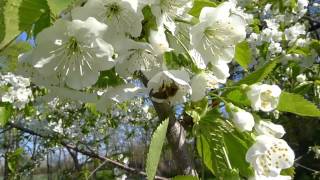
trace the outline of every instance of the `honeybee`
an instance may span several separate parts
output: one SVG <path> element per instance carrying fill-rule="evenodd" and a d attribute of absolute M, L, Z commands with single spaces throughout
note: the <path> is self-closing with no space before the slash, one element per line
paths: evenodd
<path fill-rule="evenodd" d="M 153 93 L 153 88 L 150 93 L 151 96 L 156 98 L 159 99 L 168 99 L 168 98 L 173 96 L 176 95 L 177 92 L 179 88 L 174 82 L 172 82 L 169 84 L 163 82 L 161 86 L 158 91 L 159 92 Z"/>

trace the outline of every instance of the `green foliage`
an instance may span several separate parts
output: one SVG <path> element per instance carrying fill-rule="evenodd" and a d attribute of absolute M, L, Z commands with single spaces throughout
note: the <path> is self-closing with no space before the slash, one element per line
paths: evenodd
<path fill-rule="evenodd" d="M 176 176 L 171 180 L 198 180 L 198 178 L 193 176 Z"/>
<path fill-rule="evenodd" d="M 8 47 L 2 51 L 0 53 L 0 58 L 1 56 L 5 57 L 5 62 L 1 62 L 1 64 L 2 64 L 0 68 L 2 72 L 14 71 L 16 68 L 16 67 L 18 60 L 18 56 L 22 53 L 26 52 L 31 49 L 31 45 L 29 43 L 25 42 L 19 42 L 14 44 L 13 44 Z"/>
<path fill-rule="evenodd" d="M 20 6 L 19 11 L 19 30 L 21 31 L 25 31 L 29 32 L 32 31 L 32 34 L 36 36 L 41 30 L 49 26 L 50 26 L 50 10 L 47 1 L 41 0 L 23 0 Z M 34 24 L 34 28 L 32 30 L 32 28 Z"/>
<path fill-rule="evenodd" d="M 191 102 L 187 104 L 186 103 L 185 111 L 188 115 L 192 117 L 192 118 L 195 123 L 201 120 L 199 119 L 206 113 L 208 106 L 208 100 L 209 99 L 205 98 L 201 100 L 196 102 Z"/>
<path fill-rule="evenodd" d="M 0 127 L 5 125 L 8 121 L 12 113 L 12 108 L 10 104 L 6 103 L 1 103 L 0 106 Z"/>
<path fill-rule="evenodd" d="M 245 84 L 250 85 L 261 81 L 267 77 L 274 69 L 278 63 L 279 59 L 279 57 L 278 57 L 264 65 L 263 67 L 248 75 L 243 79 L 238 82 L 237 84 Z"/>
<path fill-rule="evenodd" d="M 249 134 L 239 132 L 234 129 L 226 122 L 219 118 L 219 114 L 216 110 L 212 110 L 207 113 L 201 120 L 195 128 L 196 135 L 197 139 L 197 147 L 198 153 L 202 159 L 203 162 L 210 171 L 219 179 L 240 179 L 239 175 L 248 177 L 252 175 L 253 171 L 250 167 L 249 163 L 247 163 L 245 159 L 245 155 L 247 151 L 254 141 Z"/>
<path fill-rule="evenodd" d="M 146 171 L 148 179 L 148 180 L 152 180 L 156 174 L 156 172 L 160 158 L 161 153 L 163 145 L 166 135 L 169 119 L 166 119 L 158 126 L 154 133 L 152 137 L 151 142 L 149 149 L 148 156 L 147 154 Z"/>
<path fill-rule="evenodd" d="M 243 42 L 237 44 L 236 47 L 235 51 L 235 55 L 234 59 L 246 70 L 251 62 L 252 58 L 252 53 L 248 42 L 247 41 L 243 41 Z"/>
<path fill-rule="evenodd" d="M 174 52 L 165 52 L 164 55 L 164 59 L 167 66 L 168 67 L 172 69 L 179 69 L 183 67 L 186 68 L 190 69 L 192 72 L 199 73 L 200 71 L 196 66 L 192 60 L 190 58 L 187 53 L 189 52 L 187 52 L 183 54 L 178 54 Z"/>
<path fill-rule="evenodd" d="M 203 162 L 206 166 L 215 176 L 219 177 L 223 177 L 223 174 L 229 169 L 226 155 L 224 151 L 223 152 L 224 147 L 223 134 L 227 131 L 225 125 L 221 119 L 218 119 L 219 114 L 215 111 L 209 111 L 206 116 L 203 117 L 197 126 L 195 126 L 197 149 L 199 155 L 202 159 Z"/>
<path fill-rule="evenodd" d="M 236 131 L 232 131 L 234 132 L 224 134 L 224 140 L 226 148 L 230 161 L 232 167 L 238 169 L 241 176 L 249 177 L 253 175 L 253 170 L 250 166 L 250 165 L 245 159 L 247 151 L 253 143 L 254 141 L 249 134 L 245 133 L 241 133 Z"/>
<path fill-rule="evenodd" d="M 0 19 L 0 50 L 4 47 L 9 43 L 14 40 L 16 36 L 20 33 L 19 24 L 19 7 L 22 0 L 1 0 L 0 3 L 1 8 L 0 6 L 1 12 Z"/>
<path fill-rule="evenodd" d="M 145 37 L 143 38 L 148 39 L 150 32 L 151 29 L 156 30 L 157 30 L 157 27 L 156 18 L 152 13 L 150 6 L 145 6 L 142 10 L 142 12 L 144 16 L 144 20 L 142 22 L 143 29 L 142 30 L 142 37 Z"/>
<path fill-rule="evenodd" d="M 195 0 L 194 3 L 194 4 L 192 8 L 188 13 L 191 15 L 195 17 L 199 17 L 200 14 L 203 7 L 216 7 L 217 5 L 216 3 L 209 0 Z"/>
<path fill-rule="evenodd" d="M 24 149 L 23 148 L 19 148 L 14 151 L 9 153 L 8 154 L 8 166 L 11 172 L 11 173 L 15 174 L 15 172 L 17 169 L 19 165 L 20 160 L 21 162 L 21 157 L 24 151 Z"/>
<path fill-rule="evenodd" d="M 50 7 L 51 12 L 55 14 L 57 16 L 59 16 L 61 12 L 74 3 L 75 0 L 47 0 L 48 3 Z"/>
<path fill-rule="evenodd" d="M 113 69 L 100 72 L 100 75 L 98 80 L 94 86 L 94 87 L 103 88 L 107 88 L 107 87 L 120 85 L 124 83 L 124 80 L 116 73 L 114 67 Z"/>
<path fill-rule="evenodd" d="M 33 36 L 37 35 L 41 30 L 51 25 L 52 20 L 54 19 L 53 14 L 57 14 L 72 4 L 73 0 L 19 0 L 2 0 L 0 3 L 0 49 L 6 46 L 11 42 L 23 31 L 29 32 Z"/>
<path fill-rule="evenodd" d="M 232 91 L 229 92 L 228 91 L 226 95 L 225 95 L 227 99 L 236 105 L 243 105 L 250 106 L 251 103 L 247 97 L 244 91 L 240 90 L 241 89 L 237 89 Z"/>
<path fill-rule="evenodd" d="M 310 47 L 315 50 L 319 55 L 320 53 L 320 41 L 319 40 L 315 40 L 313 39 L 310 44 Z"/>
<path fill-rule="evenodd" d="M 281 175 L 288 176 L 292 176 L 290 177 L 294 178 L 295 172 L 295 168 L 294 167 L 290 167 L 292 168 L 284 169 L 281 171 Z"/>
<path fill-rule="evenodd" d="M 282 92 L 280 97 L 280 101 L 277 109 L 280 111 L 285 112 L 290 112 L 299 115 L 303 116 L 320 117 L 320 111 L 315 105 L 304 98 L 303 96 L 296 94 L 286 92 Z"/>

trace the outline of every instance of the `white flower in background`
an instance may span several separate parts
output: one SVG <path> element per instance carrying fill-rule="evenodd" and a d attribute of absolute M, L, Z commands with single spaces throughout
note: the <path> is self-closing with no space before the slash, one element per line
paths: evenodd
<path fill-rule="evenodd" d="M 184 18 L 186 15 L 187 10 L 191 8 L 193 3 L 189 0 L 150 0 L 152 13 L 156 17 L 158 26 L 162 25 L 163 24 L 168 30 L 174 34 L 176 30 L 176 25 L 174 21 L 175 17 Z"/>
<path fill-rule="evenodd" d="M 284 33 L 285 35 L 286 40 L 288 40 L 290 45 L 291 44 L 294 43 L 298 38 L 300 35 L 304 35 L 306 34 L 305 25 L 303 24 L 298 23 L 293 26 L 289 28 L 285 29 Z"/>
<path fill-rule="evenodd" d="M 246 155 L 246 161 L 250 163 L 253 168 L 258 176 L 275 177 L 279 176 L 282 169 L 290 168 L 294 164 L 294 160 L 295 156 L 293 151 L 284 140 L 275 138 L 271 136 L 263 135 L 259 135 L 261 136 L 257 136 L 256 141 L 249 149 Z"/>
<path fill-rule="evenodd" d="M 18 109 L 22 109 L 24 108 L 26 104 L 33 100 L 33 96 L 32 91 L 30 87 L 30 80 L 27 78 L 10 73 L 6 74 L 3 74 L 5 75 L 0 74 L 0 100 L 1 102 L 5 102 L 12 103 L 13 107 Z"/>
<path fill-rule="evenodd" d="M 155 55 L 160 55 L 166 52 L 168 52 L 174 50 L 170 48 L 166 37 L 165 30 L 163 26 L 158 26 L 158 29 L 156 31 L 151 29 L 150 32 L 149 41 L 153 48 L 155 53 Z"/>
<path fill-rule="evenodd" d="M 211 69 L 213 73 L 216 77 L 219 83 L 226 83 L 228 77 L 230 76 L 229 71 L 229 67 L 227 63 L 223 62 L 218 62 L 220 63 L 212 64 Z"/>
<path fill-rule="evenodd" d="M 292 179 L 291 176 L 284 176 L 280 175 L 273 177 L 269 177 L 261 175 L 255 175 L 254 177 L 250 177 L 249 180 L 290 180 Z"/>
<path fill-rule="evenodd" d="M 246 93 L 251 103 L 252 108 L 257 111 L 260 110 L 267 112 L 269 112 L 277 108 L 279 101 L 281 93 L 281 89 L 277 85 L 259 84 L 250 85 Z"/>
<path fill-rule="evenodd" d="M 296 10 L 298 14 L 299 17 L 301 17 L 307 12 L 307 8 L 309 3 L 309 0 L 298 0 L 297 3 L 297 10 Z"/>
<path fill-rule="evenodd" d="M 298 38 L 295 43 L 296 46 L 301 47 L 305 47 L 309 45 L 310 43 L 310 39 Z"/>
<path fill-rule="evenodd" d="M 269 47 L 268 48 L 269 52 L 274 55 L 274 54 L 278 54 L 282 52 L 282 48 L 280 43 L 272 43 L 274 42 L 270 43 Z"/>
<path fill-rule="evenodd" d="M 214 75 L 219 83 L 225 83 L 227 79 L 230 75 L 229 72 L 229 68 L 227 63 L 222 61 L 218 62 L 214 63 L 216 64 L 211 64 L 211 70 Z M 193 61 L 198 68 L 201 69 L 205 69 L 206 67 L 206 65 L 201 55 L 197 50 L 193 49 L 189 51 Z"/>
<path fill-rule="evenodd" d="M 113 47 L 100 38 L 103 33 L 107 28 L 107 25 L 101 23 L 91 17 L 86 20 L 87 21 L 73 20 L 72 22 L 61 20 L 56 21 L 54 25 L 40 32 L 36 38 L 37 46 L 33 51 L 30 58 L 33 60 L 34 67 L 38 69 L 41 75 L 45 77 L 52 77 L 56 79 L 56 82 L 51 83 L 55 85 L 63 85 L 64 83 L 71 88 L 78 90 L 91 85 L 97 81 L 100 74 L 99 71 L 111 69 L 114 65 L 114 60 L 112 59 L 113 51 Z"/>
<path fill-rule="evenodd" d="M 266 28 L 264 29 L 263 29 L 260 35 L 261 41 L 272 43 L 270 42 L 280 42 L 282 39 L 283 32 L 282 32 L 276 29 Z"/>
<path fill-rule="evenodd" d="M 204 7 L 201 11 L 199 18 L 200 22 L 191 28 L 190 33 L 191 44 L 201 55 L 205 64 L 207 64 L 210 62 L 213 64 L 219 63 L 221 61 L 226 63 L 230 62 L 234 56 L 235 50 L 235 45 L 240 42 L 244 40 L 246 36 L 246 23 L 244 19 L 237 15 L 231 13 L 231 9 L 234 9 L 235 4 L 229 2 L 225 2 L 216 7 Z"/>
<path fill-rule="evenodd" d="M 116 35 L 122 36 L 127 33 L 134 37 L 139 37 L 142 30 L 142 25 L 141 23 L 144 17 L 138 5 L 138 0 L 90 0 L 83 6 L 85 7 L 80 7 L 76 8 L 72 11 L 72 15 L 73 19 L 77 19 L 84 20 L 89 17 L 94 17 L 101 22 L 103 22 L 108 25 L 108 29 L 106 35 L 109 36 L 118 36 Z"/>
<path fill-rule="evenodd" d="M 147 86 L 150 91 L 150 95 L 152 99 L 153 100 L 159 103 L 168 102 L 172 105 L 178 104 L 181 103 L 186 102 L 186 95 L 192 93 L 192 90 L 188 82 L 189 82 L 189 76 L 187 72 L 182 70 L 172 70 L 168 71 L 164 71 L 160 72 L 157 74 L 149 81 Z"/>
<path fill-rule="evenodd" d="M 56 122 L 51 122 L 47 125 L 49 126 L 54 129 L 52 129 L 52 130 L 57 133 L 63 134 L 61 133 L 63 133 L 62 120 L 63 119 L 59 119 L 58 123 Z"/>
<path fill-rule="evenodd" d="M 257 134 L 262 135 L 267 135 L 272 136 L 276 138 L 282 138 L 285 133 L 285 131 L 282 125 L 275 124 L 270 121 L 264 121 L 262 120 L 257 123 L 256 123 L 254 128 L 257 133 Z"/>
<path fill-rule="evenodd" d="M 103 113 L 105 113 L 107 109 L 109 109 L 113 104 L 117 103 L 121 103 L 131 99 L 138 95 L 140 93 L 144 93 L 145 89 L 143 88 L 137 87 L 136 85 L 129 83 L 128 84 L 120 85 L 115 87 L 111 87 L 106 90 L 106 91 L 100 98 L 96 104 L 97 104 L 97 110 Z"/>
<path fill-rule="evenodd" d="M 156 56 L 155 50 L 153 48 L 150 44 L 142 42 L 138 42 L 128 39 L 114 46 L 117 49 L 119 49 L 115 67 L 116 72 L 121 76 L 127 78 L 132 77 L 135 72 L 139 71 L 143 72 L 145 76 L 149 79 L 162 69 L 162 57 Z"/>
<path fill-rule="evenodd" d="M 299 83 L 304 83 L 305 82 L 307 78 L 305 74 L 299 74 L 296 78 Z"/>
<path fill-rule="evenodd" d="M 232 121 L 237 128 L 241 131 L 251 131 L 254 126 L 255 122 L 253 117 L 252 114 L 242 109 L 237 107 L 230 103 L 229 105 L 228 103 L 228 108 L 230 109 L 232 118 Z"/>
<path fill-rule="evenodd" d="M 191 100 L 194 101 L 198 101 L 205 97 L 207 89 L 214 89 L 219 88 L 219 84 L 217 78 L 211 74 L 203 72 L 194 76 L 191 80 L 190 85 L 191 83 L 192 91 Z"/>

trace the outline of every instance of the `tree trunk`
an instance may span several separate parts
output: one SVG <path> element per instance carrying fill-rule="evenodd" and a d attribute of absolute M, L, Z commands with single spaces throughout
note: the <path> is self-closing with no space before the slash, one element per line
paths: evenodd
<path fill-rule="evenodd" d="M 179 170 L 179 174 L 197 176 L 197 172 L 195 168 L 193 154 L 189 152 L 188 145 L 186 142 L 186 132 L 183 126 L 179 123 L 175 117 L 175 113 L 172 110 L 171 106 L 168 104 L 163 103 L 159 104 L 160 103 L 153 102 L 153 104 L 160 120 L 162 121 L 167 118 L 169 118 L 169 123 L 167 133 L 166 135 L 167 139 L 172 151 L 175 163 L 177 166 Z"/>
<path fill-rule="evenodd" d="M 8 180 L 10 179 L 10 175 L 9 162 L 8 155 L 10 151 L 11 145 L 11 137 L 10 135 L 12 130 L 10 130 L 4 133 L 4 146 L 5 150 L 4 159 L 5 160 L 4 163 L 4 176 L 3 174 L 4 180 Z"/>
<path fill-rule="evenodd" d="M 167 139 L 172 151 L 175 163 L 179 170 L 179 174 L 197 176 L 197 172 L 195 168 L 193 154 L 189 152 L 188 146 L 186 142 L 186 132 L 184 128 L 177 120 L 175 116 L 175 113 L 170 105 L 166 103 L 159 103 L 152 101 L 154 107 L 160 120 L 162 121 L 166 119 L 167 118 L 169 118 L 169 123 L 167 133 L 166 135 Z M 147 87 L 148 79 L 142 74 L 144 73 L 140 73 L 140 78 L 143 84 Z"/>

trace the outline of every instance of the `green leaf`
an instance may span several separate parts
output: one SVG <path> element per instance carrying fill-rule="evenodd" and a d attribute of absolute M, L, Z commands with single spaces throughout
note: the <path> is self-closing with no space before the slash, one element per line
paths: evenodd
<path fill-rule="evenodd" d="M 29 32 L 33 29 L 32 28 L 34 24 L 33 35 L 35 36 L 43 29 L 49 26 L 50 26 L 50 10 L 47 1 L 41 0 L 23 0 L 19 9 L 19 28 L 21 31 L 25 31 Z"/>
<path fill-rule="evenodd" d="M 154 133 L 152 137 L 151 142 L 149 149 L 148 156 L 147 154 L 146 171 L 148 179 L 149 180 L 153 180 L 155 175 L 156 175 L 156 172 L 160 158 L 161 153 L 164 142 L 166 135 L 169 119 L 166 119 L 158 126 Z"/>
<path fill-rule="evenodd" d="M 1 0 L 0 3 L 0 49 L 1 49 L 16 38 L 20 33 L 19 26 L 19 10 L 20 4 L 23 0 Z"/>
<path fill-rule="evenodd" d="M 224 96 L 228 97 L 226 98 L 236 105 L 241 105 L 250 106 L 251 103 L 247 97 L 244 91 L 243 91 L 239 89 L 235 89 L 237 90 L 233 90 L 229 92 Z"/>
<path fill-rule="evenodd" d="M 247 69 L 249 64 L 251 63 L 252 57 L 252 53 L 248 42 L 246 41 L 242 41 L 244 42 L 239 43 L 236 45 L 235 54 L 235 60 L 245 69 Z"/>
<path fill-rule="evenodd" d="M 157 30 L 157 27 L 156 18 L 152 13 L 150 6 L 145 6 L 142 10 L 142 12 L 144 16 L 144 20 L 142 22 L 143 29 L 142 30 L 141 36 L 146 38 L 147 39 L 148 39 L 150 32 L 151 29 L 156 30 Z"/>
<path fill-rule="evenodd" d="M 279 59 L 280 58 L 275 58 L 275 59 L 269 62 L 263 66 L 263 67 L 248 75 L 243 79 L 238 82 L 237 84 L 244 84 L 251 85 L 261 81 L 267 77 L 274 69 L 278 63 Z"/>
<path fill-rule="evenodd" d="M 57 16 L 59 16 L 61 12 L 69 7 L 73 4 L 75 0 L 47 0 L 49 6 L 52 13 L 53 13 Z"/>
<path fill-rule="evenodd" d="M 176 176 L 171 180 L 199 180 L 197 177 L 193 176 Z"/>
<path fill-rule="evenodd" d="M 233 133 L 225 133 L 224 136 L 224 140 L 225 144 L 232 167 L 239 170 L 240 175 L 247 177 L 251 177 L 254 173 L 250 165 L 246 160 L 245 158 L 247 152 L 249 148 L 254 142 L 254 141 L 250 136 L 249 134 L 242 133 L 235 131 L 231 132 Z"/>
<path fill-rule="evenodd" d="M 11 115 L 12 111 L 11 105 L 7 104 L 3 104 L 1 105 L 0 106 L 0 127 L 5 125 L 8 121 Z"/>
<path fill-rule="evenodd" d="M 310 46 L 310 48 L 314 49 L 319 55 L 320 53 L 320 41 L 318 40 L 312 39 L 312 40 L 309 46 Z"/>
<path fill-rule="evenodd" d="M 291 176 L 292 178 L 293 179 L 295 175 L 295 167 L 290 167 L 292 168 L 284 169 L 281 171 L 281 175 L 287 176 Z"/>
<path fill-rule="evenodd" d="M 219 177 L 223 177 L 224 175 L 229 169 L 226 155 L 224 151 L 224 145 L 223 134 L 228 132 L 226 125 L 218 116 L 219 114 L 215 111 L 209 111 L 201 120 L 197 126 L 195 126 L 195 130 L 197 139 L 196 144 L 198 153 L 202 160 L 202 161 L 206 166 L 215 176 Z"/>
<path fill-rule="evenodd" d="M 124 83 L 124 80 L 116 73 L 114 67 L 113 69 L 100 72 L 100 75 L 98 80 L 94 86 L 100 88 L 106 88 L 112 86 L 116 86 L 120 85 Z"/>
<path fill-rule="evenodd" d="M 318 117 L 320 117 L 320 111 L 315 104 L 312 103 L 305 99 L 303 96 L 296 94 L 286 92 L 282 92 L 280 97 L 280 101 L 277 109 L 280 111 L 284 112 L 288 112 L 303 116 Z"/>
<path fill-rule="evenodd" d="M 0 58 L 1 56 L 6 57 L 2 60 L 4 61 L 0 60 L 0 68 L 2 72 L 6 72 L 10 71 L 12 72 L 16 70 L 16 68 L 18 61 L 18 56 L 22 53 L 26 52 L 32 48 L 30 44 L 26 42 L 19 42 L 17 43 L 11 44 L 11 45 L 0 52 Z"/>
<path fill-rule="evenodd" d="M 216 3 L 209 0 L 195 0 L 192 8 L 188 13 L 193 16 L 195 17 L 199 17 L 200 14 L 203 7 L 216 7 L 217 5 Z"/>

